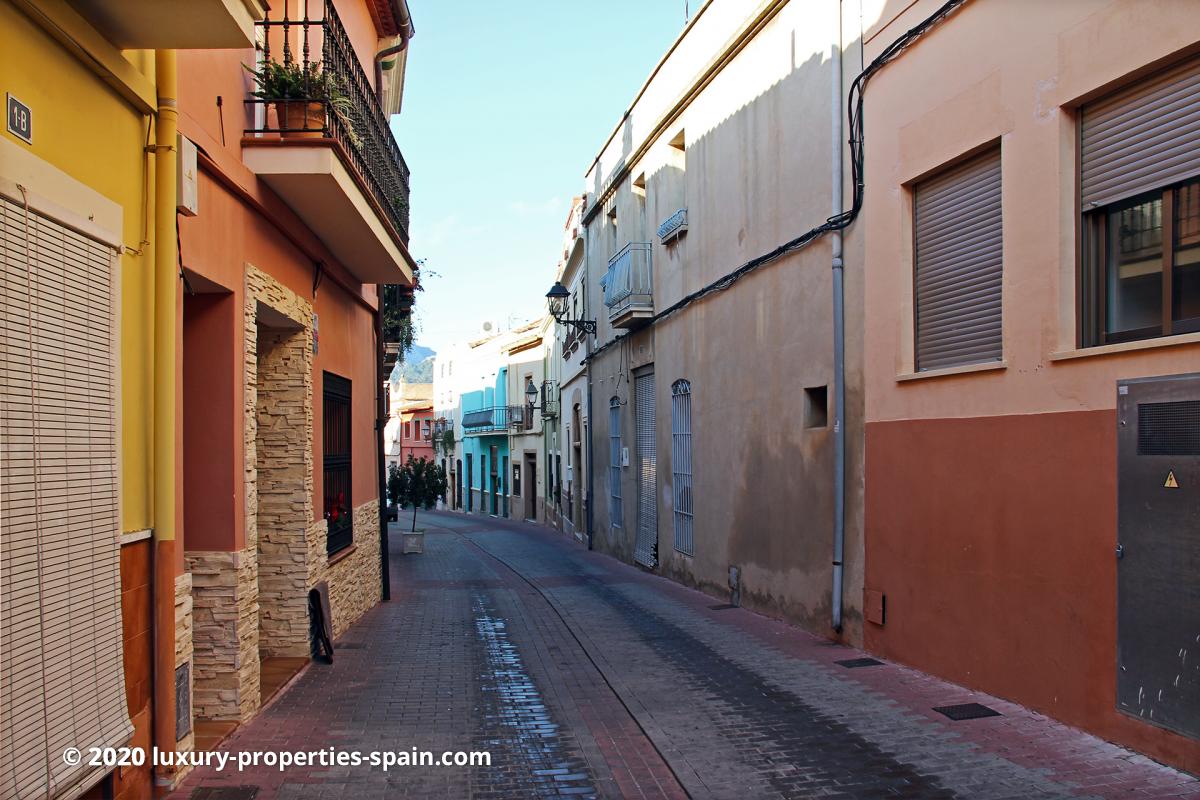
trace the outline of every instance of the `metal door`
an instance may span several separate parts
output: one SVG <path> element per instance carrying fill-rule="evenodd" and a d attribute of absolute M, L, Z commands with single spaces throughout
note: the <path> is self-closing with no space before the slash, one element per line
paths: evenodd
<path fill-rule="evenodd" d="M 1123 712 L 1194 738 L 1200 737 L 1200 374 L 1118 382 L 1118 634 L 1117 707 Z"/>
<path fill-rule="evenodd" d="M 653 372 L 635 377 L 637 469 L 638 467 L 637 528 L 635 544 L 635 561 L 652 568 L 657 565 L 657 505 L 655 385 Z"/>

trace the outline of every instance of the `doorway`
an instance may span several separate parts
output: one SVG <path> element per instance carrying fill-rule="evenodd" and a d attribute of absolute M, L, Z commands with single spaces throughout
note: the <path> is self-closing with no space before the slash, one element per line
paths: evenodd
<path fill-rule="evenodd" d="M 637 470 L 637 504 L 638 514 L 635 544 L 635 560 L 651 569 L 657 565 L 657 537 L 656 434 L 655 396 L 655 380 L 653 372 L 635 376 Z"/>
<path fill-rule="evenodd" d="M 536 454 L 526 453 L 524 457 L 525 463 L 524 479 L 526 488 L 524 492 L 525 502 L 525 519 L 529 521 L 536 521 L 536 479 Z"/>
<path fill-rule="evenodd" d="M 1193 738 L 1200 738 L 1200 671 L 1195 670 L 1200 614 L 1200 541 L 1195 534 L 1195 522 L 1200 516 L 1200 378 L 1200 374 L 1118 382 L 1118 541 L 1117 545 L 1118 619 L 1117 707 L 1122 713 Z"/>

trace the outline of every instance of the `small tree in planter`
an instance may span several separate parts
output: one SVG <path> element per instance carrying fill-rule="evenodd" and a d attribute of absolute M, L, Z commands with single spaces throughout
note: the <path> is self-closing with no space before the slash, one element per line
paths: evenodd
<path fill-rule="evenodd" d="M 432 509 L 447 490 L 447 480 L 445 472 L 441 466 L 423 457 L 417 459 L 410 455 L 403 467 L 393 464 L 390 470 L 388 482 L 388 493 L 401 509 L 407 505 L 413 505 L 412 531 L 416 532 L 417 508 Z"/>

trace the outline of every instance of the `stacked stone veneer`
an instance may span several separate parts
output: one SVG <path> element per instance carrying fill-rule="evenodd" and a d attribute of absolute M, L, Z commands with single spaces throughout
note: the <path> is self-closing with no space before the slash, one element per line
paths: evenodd
<path fill-rule="evenodd" d="M 193 701 L 195 719 L 247 721 L 257 713 L 260 703 L 260 657 L 309 654 L 308 591 L 322 579 L 329 582 L 333 630 L 337 637 L 380 599 L 380 548 L 378 502 L 370 501 L 354 509 L 353 548 L 330 561 L 326 551 L 326 521 L 314 521 L 312 305 L 262 271 L 247 263 L 245 279 L 244 328 L 244 443 L 245 549 L 234 552 L 188 552 L 185 557 L 192 576 L 194 630 Z M 287 328 L 259 326 L 258 313 L 263 306 L 279 313 L 293 324 Z"/>
<path fill-rule="evenodd" d="M 175 670 L 193 660 L 193 603 L 191 574 L 186 572 L 176 577 L 175 584 Z M 177 752 L 191 752 L 194 748 L 194 713 L 192 724 L 187 726 L 190 732 L 178 739 L 175 748 Z M 176 786 L 191 769 L 185 766 L 174 774 L 173 778 Z M 192 684 L 189 691 L 194 709 L 194 674 L 192 674 Z M 182 727 L 181 720 L 177 720 L 177 728 Z"/>
<path fill-rule="evenodd" d="M 314 565 L 307 544 L 307 529 L 313 514 L 311 332 L 260 329 L 258 337 L 256 419 L 256 475 L 260 653 L 264 656 L 303 656 L 309 652 L 307 593 Z"/>
<path fill-rule="evenodd" d="M 353 550 L 346 555 L 335 554 L 331 565 L 324 556 L 326 522 L 322 520 L 310 527 L 310 547 L 319 546 L 321 554 L 320 563 L 313 577 L 313 585 L 320 580 L 328 580 L 333 631 L 336 639 L 368 610 L 381 601 L 380 512 L 378 501 L 373 500 L 355 507 L 353 514 Z"/>
<path fill-rule="evenodd" d="M 185 559 L 192 578 L 193 620 L 193 719 L 214 720 L 248 720 L 257 712 L 259 704 L 258 597 L 255 554 L 252 549 L 230 552 L 188 552 Z"/>

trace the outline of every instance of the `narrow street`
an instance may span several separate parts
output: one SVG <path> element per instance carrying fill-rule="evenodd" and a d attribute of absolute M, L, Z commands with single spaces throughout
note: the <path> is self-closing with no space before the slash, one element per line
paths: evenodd
<path fill-rule="evenodd" d="M 447 513 L 424 514 L 425 554 L 400 555 L 400 526 L 392 525 L 392 602 L 374 608 L 337 641 L 334 665 L 311 664 L 256 718 L 219 746 L 227 754 L 251 751 L 489 751 L 491 767 L 380 767 L 197 768 L 173 798 L 474 797 L 638 797 L 657 798 L 908 797 L 913 798 L 1200 797 L 1196 779 L 1016 706 L 891 664 L 852 665 L 863 655 L 637 570 L 534 525 Z M 980 702 L 1000 715 L 953 722 L 932 708 Z"/>

